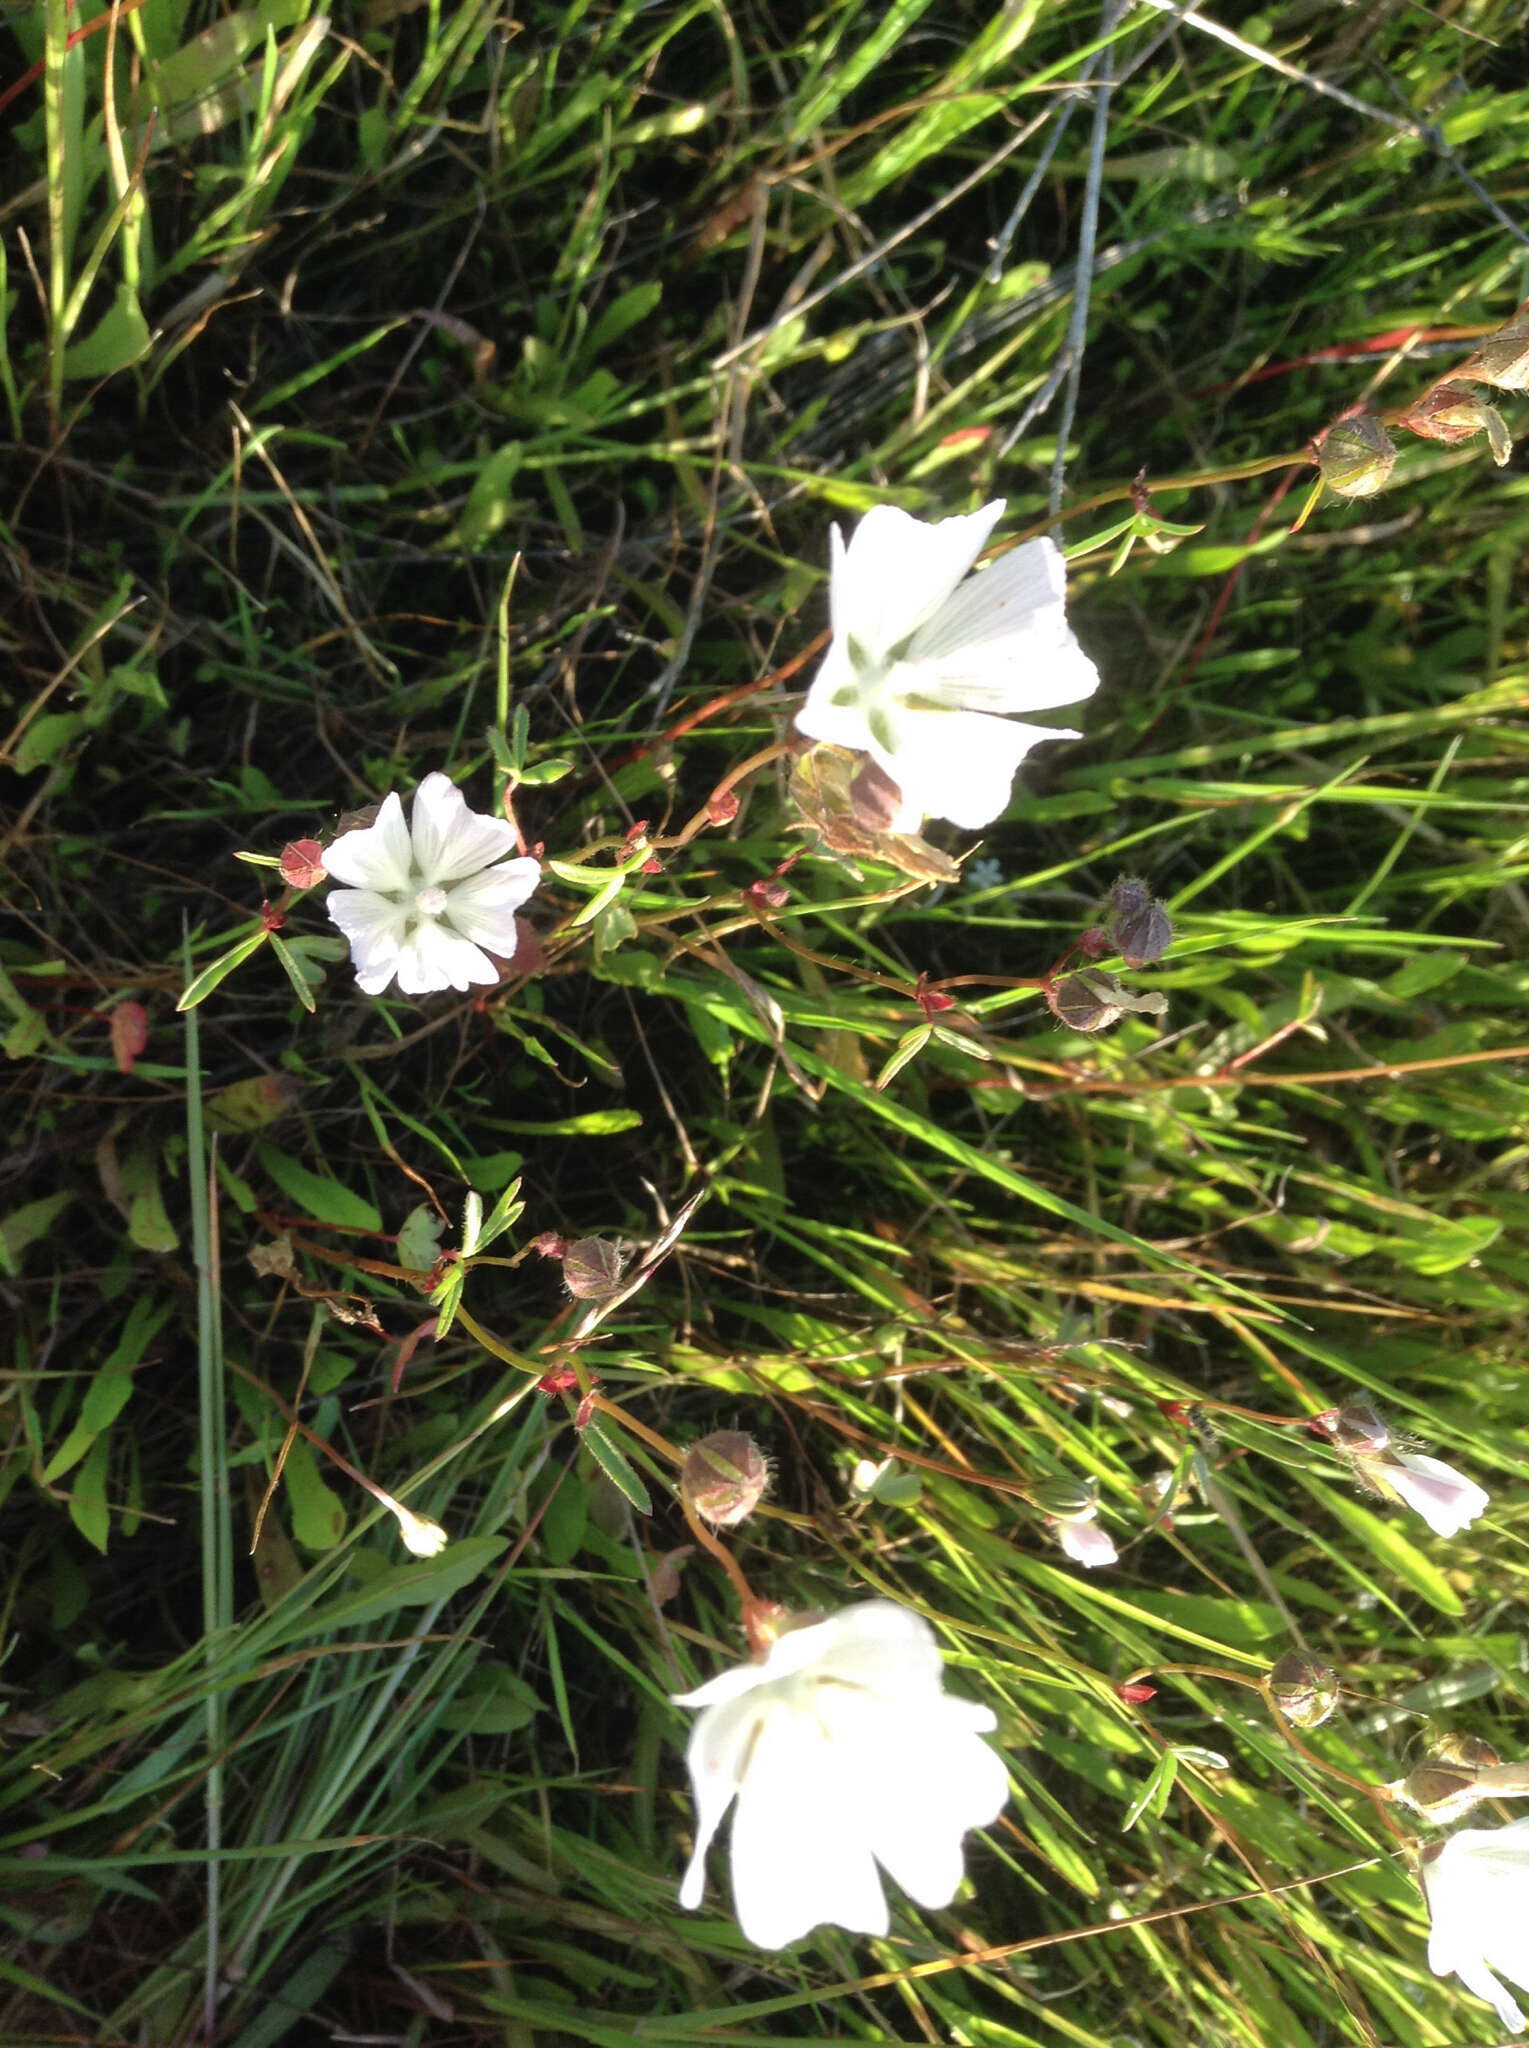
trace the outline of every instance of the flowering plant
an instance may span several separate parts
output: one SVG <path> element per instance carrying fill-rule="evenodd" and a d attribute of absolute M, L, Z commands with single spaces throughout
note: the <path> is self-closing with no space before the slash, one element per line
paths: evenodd
<path fill-rule="evenodd" d="M 326 912 L 348 939 L 360 987 L 368 994 L 379 994 L 395 979 L 405 995 L 497 983 L 501 975 L 489 954 L 512 960 L 519 944 L 515 915 L 537 886 L 541 870 L 534 858 L 514 857 L 518 836 L 506 820 L 473 813 L 449 777 L 438 772 L 426 776 L 416 791 L 407 825 L 398 794 L 387 795 L 372 825 L 340 834 L 323 854 L 326 873 L 346 886 L 330 893 Z"/>
<path fill-rule="evenodd" d="M 949 1905 L 961 1880 L 963 1834 L 996 1818 L 1008 1795 L 1003 1760 L 980 1738 L 997 1725 L 988 1708 L 945 1694 L 934 1632 L 921 1617 L 888 1601 L 872 1600 L 778 1635 L 761 1661 L 723 1672 L 675 1703 L 703 1709 L 686 1748 L 697 1808 L 695 1848 L 681 1888 L 680 1904 L 693 1909 L 702 1902 L 706 1851 L 735 1798 L 730 1860 L 736 1914 L 745 1935 L 762 1948 L 782 1948 L 824 1921 L 867 1934 L 887 1933 L 888 1909 L 877 1864 L 927 1909 Z"/>
<path fill-rule="evenodd" d="M 1034 712 L 1090 697 L 1100 678 L 1066 624 L 1064 558 L 1050 539 L 1030 540 L 976 576 L 967 576 L 1006 506 L 997 499 L 974 513 L 929 523 L 888 504 L 871 508 L 846 544 L 837 525 L 831 528 L 831 644 L 796 721 L 806 736 L 868 755 L 901 792 L 902 808 L 886 829 L 913 833 L 926 814 L 977 830 L 1004 810 L 1018 766 L 1035 744 L 1077 732 L 1012 722 L 1001 714 Z"/>

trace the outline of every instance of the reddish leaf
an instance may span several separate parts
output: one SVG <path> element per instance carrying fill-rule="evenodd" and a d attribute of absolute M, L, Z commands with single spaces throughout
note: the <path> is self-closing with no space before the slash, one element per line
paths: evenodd
<path fill-rule="evenodd" d="M 110 1019 L 110 1032 L 113 1057 L 118 1071 L 126 1076 L 133 1072 L 136 1059 L 145 1051 L 148 1034 L 148 1021 L 146 1009 L 136 1001 L 126 1001 L 113 1008 Z"/>

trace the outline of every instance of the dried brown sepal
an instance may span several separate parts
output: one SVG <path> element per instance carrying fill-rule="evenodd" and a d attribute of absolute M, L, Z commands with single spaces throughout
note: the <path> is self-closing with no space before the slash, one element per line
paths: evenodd
<path fill-rule="evenodd" d="M 1462 385 L 1451 383 L 1435 387 L 1396 422 L 1399 426 L 1422 437 L 1452 446 L 1485 433 L 1494 461 L 1501 467 L 1512 454 L 1513 440 L 1500 413 Z"/>
<path fill-rule="evenodd" d="M 956 862 L 916 834 L 881 831 L 863 822 L 860 812 L 867 802 L 868 792 L 863 784 L 857 796 L 854 786 L 863 769 L 864 757 L 820 742 L 801 756 L 794 765 L 789 782 L 789 795 L 829 852 L 851 859 L 883 862 L 896 868 L 916 881 L 947 884 L 959 880 L 960 868 Z"/>
<path fill-rule="evenodd" d="M 1529 315 L 1520 315 L 1482 343 L 1476 352 L 1456 374 L 1459 378 L 1486 382 L 1498 388 L 1515 391 L 1529 390 Z"/>

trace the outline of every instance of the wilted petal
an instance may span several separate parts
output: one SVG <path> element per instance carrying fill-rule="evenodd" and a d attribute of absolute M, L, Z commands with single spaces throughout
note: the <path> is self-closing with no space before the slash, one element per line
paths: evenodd
<path fill-rule="evenodd" d="M 1107 1531 L 1091 1520 L 1059 1521 L 1056 1531 L 1058 1541 L 1066 1554 L 1086 1569 L 1096 1569 L 1118 1563 L 1118 1551 Z"/>

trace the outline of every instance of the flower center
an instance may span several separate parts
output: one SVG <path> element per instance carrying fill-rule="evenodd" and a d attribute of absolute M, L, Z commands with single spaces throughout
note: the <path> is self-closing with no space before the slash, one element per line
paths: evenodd
<path fill-rule="evenodd" d="M 448 903 L 448 894 L 441 886 L 431 885 L 418 890 L 414 900 L 414 907 L 422 918 L 437 918 L 446 910 Z"/>

